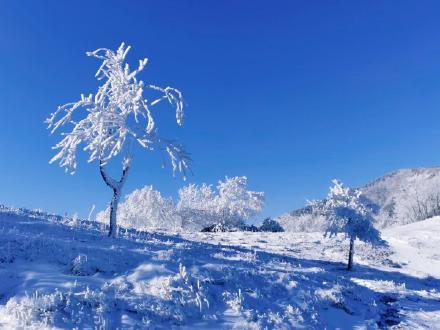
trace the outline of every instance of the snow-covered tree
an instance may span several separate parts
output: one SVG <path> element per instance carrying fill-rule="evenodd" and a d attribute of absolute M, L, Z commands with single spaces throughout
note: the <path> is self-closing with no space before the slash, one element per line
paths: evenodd
<path fill-rule="evenodd" d="M 244 224 L 244 221 L 259 213 L 262 209 L 264 205 L 264 193 L 247 190 L 247 178 L 243 176 L 230 178 L 226 177 L 224 181 L 219 181 L 216 191 L 209 185 L 203 184 L 199 186 L 191 184 L 183 188 L 179 191 L 179 195 L 178 210 L 181 215 L 184 226 L 200 229 L 209 226 L 217 225 L 220 228 L 230 229 L 239 227 Z"/>
<path fill-rule="evenodd" d="M 165 229 L 170 230 L 174 230 L 181 227 L 181 221 L 180 217 L 177 213 L 173 200 L 170 198 L 164 198 L 159 191 L 154 190 L 152 186 L 146 186 L 142 188 L 135 190 L 126 196 L 124 200 L 120 204 L 117 211 L 118 225 L 127 228 L 133 228 L 137 230 Z M 110 207 L 105 210 L 97 213 L 97 220 L 101 222 L 107 222 L 109 217 Z"/>
<path fill-rule="evenodd" d="M 263 208 L 265 199 L 263 192 L 247 191 L 247 179 L 244 175 L 240 177 L 227 178 L 223 181 L 219 181 L 217 188 L 218 192 L 217 205 L 217 212 L 220 217 L 220 223 L 227 226 L 237 227 L 243 224 L 244 221 L 259 213 Z"/>
<path fill-rule="evenodd" d="M 339 233 L 343 233 L 350 239 L 350 245 L 347 269 L 351 270 L 353 266 L 354 247 L 354 243 L 356 239 L 375 245 L 384 243 L 378 230 L 373 225 L 374 220 L 369 209 L 363 204 L 360 198 L 361 194 L 359 190 L 344 187 L 343 183 L 337 180 L 332 180 L 334 186 L 330 188 L 327 198 L 322 202 L 314 203 L 316 209 L 327 218 L 327 223 L 325 235 L 329 237 L 337 235 Z"/>
<path fill-rule="evenodd" d="M 188 166 L 189 157 L 181 145 L 169 140 L 161 138 L 158 134 L 151 111 L 153 107 L 162 101 L 166 101 L 175 108 L 177 125 L 183 125 L 183 101 L 181 92 L 174 88 L 168 87 L 164 88 L 149 84 L 135 78 L 144 68 L 147 63 L 147 59 L 140 60 L 137 69 L 132 71 L 125 60 L 130 47 L 122 43 L 116 52 L 109 49 L 101 48 L 86 54 L 103 61 L 96 74 L 96 78 L 103 83 L 97 88 L 97 93 L 86 96 L 82 94 L 80 100 L 60 106 L 46 121 L 51 134 L 65 125 L 72 125 L 72 130 L 62 133 L 63 139 L 53 148 L 60 150 L 49 162 L 59 161 L 60 166 L 65 168 L 73 174 L 77 166 L 77 150 L 79 145 L 84 144 L 83 150 L 89 154 L 88 162 L 98 161 L 100 173 L 104 181 L 113 190 L 113 197 L 110 206 L 110 225 L 109 236 L 115 237 L 117 232 L 116 217 L 121 191 L 127 177 L 131 165 L 133 144 L 138 144 L 148 150 L 160 149 L 169 155 L 174 172 L 178 171 L 185 172 Z M 113 179 L 107 173 L 105 167 L 108 162 L 119 154 L 123 157 L 122 166 L 122 176 L 118 179 Z M 153 91 L 157 95 L 150 101 L 143 96 L 146 89 Z"/>
<path fill-rule="evenodd" d="M 204 183 L 201 185 L 190 184 L 180 189 L 178 193 L 178 199 L 177 210 L 181 217 L 183 228 L 191 230 L 199 230 L 203 228 L 208 224 L 214 223 L 217 221 L 216 206 L 216 202 L 217 196 L 211 186 Z"/>

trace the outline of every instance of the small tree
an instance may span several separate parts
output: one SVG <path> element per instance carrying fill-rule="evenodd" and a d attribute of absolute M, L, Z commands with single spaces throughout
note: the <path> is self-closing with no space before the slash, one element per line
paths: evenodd
<path fill-rule="evenodd" d="M 347 188 L 343 186 L 342 182 L 333 179 L 334 186 L 331 188 L 326 200 L 320 203 L 315 203 L 315 207 L 317 206 L 323 215 L 325 215 L 328 221 L 326 229 L 325 236 L 331 237 L 343 232 L 350 239 L 350 245 L 347 269 L 351 270 L 353 266 L 354 247 L 354 243 L 356 239 L 373 244 L 379 244 L 383 243 L 378 230 L 374 228 L 371 213 L 360 200 L 361 193 L 359 190 Z"/>
<path fill-rule="evenodd" d="M 125 59 L 130 47 L 122 43 L 116 52 L 109 49 L 101 48 L 86 54 L 103 61 L 96 74 L 96 78 L 103 83 L 98 89 L 95 95 L 86 96 L 82 95 L 79 101 L 60 106 L 46 121 L 51 134 L 63 126 L 69 124 L 73 127 L 71 131 L 62 133 L 64 137 L 54 148 L 60 150 L 49 162 L 59 161 L 61 167 L 74 174 L 77 166 L 77 148 L 82 143 L 86 144 L 83 150 L 89 153 L 88 162 L 98 161 L 101 177 L 113 192 L 113 197 L 110 204 L 110 223 L 109 236 L 115 237 L 117 232 L 116 219 L 118 205 L 122 188 L 129 172 L 132 158 L 132 145 L 136 142 L 147 150 L 161 149 L 169 155 L 174 173 L 178 170 L 184 173 L 188 166 L 189 157 L 181 145 L 162 138 L 158 134 L 151 111 L 152 107 L 165 100 L 175 108 L 177 124 L 182 126 L 183 120 L 183 101 L 181 92 L 171 87 L 162 88 L 154 85 L 145 84 L 136 78 L 137 74 L 142 71 L 147 63 L 147 59 L 140 60 L 137 70 L 131 71 Z M 111 159 L 120 154 L 123 156 L 121 177 L 117 180 L 110 177 L 105 170 L 105 166 Z M 160 95 L 151 102 L 142 96 L 145 89 L 153 90 Z M 73 118 L 80 108 L 85 112 L 77 119 Z"/>

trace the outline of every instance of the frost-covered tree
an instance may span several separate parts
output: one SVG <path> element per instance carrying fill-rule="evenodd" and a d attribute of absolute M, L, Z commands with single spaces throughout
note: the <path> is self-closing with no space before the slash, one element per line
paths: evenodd
<path fill-rule="evenodd" d="M 217 205 L 217 212 L 220 217 L 220 223 L 228 226 L 237 227 L 243 224 L 244 221 L 259 213 L 263 209 L 265 198 L 263 192 L 247 191 L 247 179 L 244 175 L 240 177 L 227 178 L 223 181 L 219 181 L 217 188 L 218 192 Z"/>
<path fill-rule="evenodd" d="M 164 198 L 159 191 L 154 190 L 152 186 L 146 186 L 142 188 L 135 190 L 126 196 L 124 200 L 120 204 L 117 211 L 118 225 L 127 228 L 132 228 L 138 230 L 164 229 L 171 230 L 175 230 L 181 227 L 181 221 L 180 217 L 177 213 L 173 200 L 170 198 Z M 106 210 L 102 211 L 97 214 L 97 220 L 101 222 L 107 222 L 110 214 L 109 206 Z"/>
<path fill-rule="evenodd" d="M 169 155 L 174 172 L 178 171 L 185 172 L 188 166 L 189 157 L 181 145 L 169 140 L 161 138 L 158 134 L 152 114 L 151 109 L 161 102 L 166 101 L 175 108 L 177 125 L 183 125 L 183 101 L 181 92 L 174 88 L 168 87 L 164 88 L 149 84 L 137 79 L 137 75 L 142 71 L 147 63 L 147 59 L 140 60 L 137 69 L 132 71 L 125 60 L 130 47 L 122 43 L 116 52 L 109 49 L 101 48 L 86 54 L 102 61 L 95 77 L 102 82 L 94 95 L 81 95 L 81 100 L 61 106 L 46 120 L 51 134 L 65 125 L 71 125 L 72 129 L 62 133 L 63 139 L 53 148 L 59 150 L 49 163 L 59 161 L 60 166 L 65 168 L 73 174 L 77 166 L 77 150 L 80 145 L 84 145 L 83 150 L 89 154 L 88 162 L 98 161 L 101 176 L 104 181 L 113 191 L 113 197 L 110 204 L 110 225 L 109 236 L 117 236 L 116 215 L 121 192 L 131 165 L 133 144 L 138 144 L 147 150 L 153 150 L 160 149 Z M 105 167 L 109 161 L 118 155 L 122 155 L 122 176 L 118 179 L 113 179 L 107 173 Z M 143 96 L 146 89 L 153 91 L 157 95 L 150 101 Z"/>
<path fill-rule="evenodd" d="M 363 204 L 360 198 L 361 194 L 359 190 L 347 188 L 339 180 L 332 180 L 333 184 L 326 199 L 322 202 L 314 204 L 318 211 L 326 217 L 327 221 L 325 236 L 331 237 L 343 232 L 350 239 L 350 245 L 347 269 L 351 270 L 353 266 L 354 244 L 356 239 L 375 245 L 384 243 L 378 230 L 373 225 L 374 220 L 369 209 Z"/>
<path fill-rule="evenodd" d="M 236 228 L 242 226 L 246 220 L 259 213 L 262 209 L 264 205 L 264 192 L 247 191 L 247 178 L 243 176 L 230 178 L 226 177 L 224 181 L 219 181 L 215 191 L 210 185 L 203 184 L 199 186 L 191 184 L 183 188 L 179 191 L 179 200 L 177 208 L 182 217 L 184 226 L 199 229 L 210 226 L 218 226 L 219 229 L 225 228 L 226 229 Z"/>
<path fill-rule="evenodd" d="M 203 228 L 208 224 L 214 223 L 217 221 L 216 206 L 216 200 L 217 196 L 211 185 L 203 184 L 200 185 L 190 184 L 180 189 L 178 193 L 178 199 L 177 210 L 181 217 L 183 228 L 191 230 L 199 230 Z"/>

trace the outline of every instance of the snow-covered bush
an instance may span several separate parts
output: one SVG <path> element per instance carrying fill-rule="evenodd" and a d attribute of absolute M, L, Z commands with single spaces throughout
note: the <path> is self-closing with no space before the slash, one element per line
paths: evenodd
<path fill-rule="evenodd" d="M 216 191 L 209 185 L 203 184 L 199 186 L 191 184 L 179 190 L 179 201 L 177 207 L 178 211 L 182 218 L 184 228 L 201 229 L 212 226 L 217 226 L 222 230 L 228 230 L 238 228 L 244 224 L 244 221 L 254 216 L 260 212 L 264 205 L 264 193 L 247 190 L 247 178 L 243 176 L 230 178 L 226 177 L 224 181 L 219 181 Z"/>
<path fill-rule="evenodd" d="M 192 230 L 199 230 L 203 228 L 208 224 L 212 224 L 217 222 L 216 213 L 216 200 L 217 196 L 211 186 L 204 183 L 200 185 L 190 184 L 180 189 L 178 193 L 178 200 L 177 209 L 182 221 L 182 225 L 185 229 Z"/>
<path fill-rule="evenodd" d="M 361 192 L 359 190 L 347 188 L 343 186 L 342 182 L 333 179 L 334 186 L 330 188 L 330 191 L 326 199 L 322 202 L 311 203 L 317 213 L 323 214 L 328 220 L 325 235 L 331 237 L 343 232 L 350 240 L 350 248 L 347 269 L 351 270 L 353 265 L 354 245 L 354 241 L 357 239 L 374 245 L 383 243 L 378 230 L 374 228 L 373 223 L 374 220 L 369 209 L 360 201 Z"/>
<path fill-rule="evenodd" d="M 57 161 L 73 174 L 77 166 L 77 150 L 80 144 L 85 143 L 83 150 L 89 153 L 88 162 L 98 161 L 100 173 L 104 181 L 113 191 L 113 196 L 110 206 L 110 227 L 109 236 L 115 236 L 117 232 L 116 217 L 121 190 L 127 177 L 130 168 L 132 156 L 132 145 L 138 144 L 148 150 L 161 149 L 169 155 L 174 172 L 178 170 L 184 172 L 188 165 L 189 158 L 182 146 L 159 136 L 155 124 L 151 111 L 152 107 L 165 100 L 175 108 L 177 125 L 183 125 L 183 103 L 181 91 L 170 87 L 163 88 L 145 83 L 135 77 L 144 69 L 148 59 L 140 60 L 137 69 L 132 72 L 125 60 L 130 47 L 122 43 L 116 52 L 105 48 L 101 48 L 86 54 L 103 61 L 95 75 L 98 80 L 104 82 L 98 88 L 96 94 L 82 95 L 79 101 L 60 106 L 46 121 L 49 130 L 53 133 L 65 125 L 69 124 L 73 127 L 71 131 L 62 133 L 63 139 L 53 147 L 60 150 L 50 161 L 50 163 Z M 122 165 L 123 169 L 120 179 L 113 179 L 106 172 L 105 165 L 117 155 L 123 155 Z M 146 99 L 143 94 L 145 88 L 160 94 L 157 98 L 151 101 Z M 84 110 L 81 117 L 74 118 L 80 108 Z"/>
<path fill-rule="evenodd" d="M 110 318 L 107 312 L 110 306 L 109 301 L 113 302 L 106 294 L 99 290 L 90 290 L 87 286 L 86 289 L 76 287 L 66 292 L 58 291 L 56 288 L 54 293 L 40 293 L 37 291 L 31 295 L 27 295 L 18 299 L 14 298 L 9 300 L 2 311 L 0 316 L 10 329 L 103 329 L 108 328 L 108 319 Z"/>
<path fill-rule="evenodd" d="M 98 270 L 98 269 L 94 263 L 89 261 L 88 256 L 85 254 L 79 254 L 72 260 L 70 266 L 70 270 L 73 275 L 82 276 L 89 276 L 95 274 Z"/>
<path fill-rule="evenodd" d="M 223 181 L 219 181 L 217 188 L 218 192 L 217 205 L 217 211 L 221 218 L 220 221 L 226 224 L 234 226 L 238 226 L 242 224 L 244 220 L 251 218 L 260 212 L 264 205 L 264 193 L 247 190 L 247 179 L 244 175 L 240 177 L 227 178 Z"/>
<path fill-rule="evenodd" d="M 306 206 L 305 208 L 300 210 L 289 213 L 284 214 L 276 218 L 276 221 L 280 223 L 280 224 L 286 232 L 321 232 L 325 231 L 327 221 L 326 221 L 325 217 L 320 214 L 318 214 L 312 210 L 311 206 Z"/>
<path fill-rule="evenodd" d="M 179 272 L 171 279 L 170 284 L 172 288 L 172 299 L 179 302 L 178 306 L 185 307 L 187 314 L 201 314 L 204 308 L 209 309 L 209 302 L 206 296 L 202 286 L 200 280 L 195 278 L 188 273 L 185 266 L 179 263 Z"/>
<path fill-rule="evenodd" d="M 190 184 L 179 190 L 179 199 L 176 206 L 171 198 L 164 198 L 160 193 L 149 186 L 134 191 L 126 196 L 124 201 L 120 203 L 117 213 L 118 223 L 121 227 L 143 230 L 159 229 L 174 230 L 181 228 L 188 230 L 199 230 L 211 226 L 215 227 L 219 231 L 238 229 L 243 225 L 245 221 L 261 211 L 264 201 L 264 194 L 260 192 L 247 191 L 247 177 L 233 177 L 219 182 L 216 190 L 204 183 L 200 185 Z M 109 217 L 110 207 L 100 212 L 96 216 L 97 221 L 105 223 Z"/>
<path fill-rule="evenodd" d="M 159 191 L 154 190 L 152 186 L 148 186 L 135 190 L 126 196 L 124 201 L 120 203 L 117 214 L 119 225 L 126 228 L 133 228 L 139 230 L 164 229 L 173 230 L 181 227 L 181 221 L 180 217 L 176 212 L 175 206 L 171 198 L 164 198 Z M 97 214 L 97 220 L 101 222 L 106 222 L 109 216 L 110 209 L 103 210 Z"/>
<path fill-rule="evenodd" d="M 282 226 L 276 221 L 270 218 L 266 218 L 263 222 L 259 229 L 264 232 L 284 232 L 284 230 Z"/>

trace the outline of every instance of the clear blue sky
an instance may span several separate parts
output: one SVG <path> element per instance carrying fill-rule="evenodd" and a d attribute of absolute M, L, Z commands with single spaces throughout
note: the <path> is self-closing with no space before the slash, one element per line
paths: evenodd
<path fill-rule="evenodd" d="M 166 124 L 161 134 L 180 139 L 192 153 L 194 175 L 188 181 L 213 183 L 225 176 L 247 175 L 251 189 L 266 191 L 268 204 L 263 215 L 277 215 L 303 205 L 305 200 L 325 196 L 330 179 L 336 177 L 353 186 L 361 185 L 394 169 L 440 165 L 440 3 L 436 1 L 85 1 L 28 1 L 2 0 L 0 4 L 0 203 L 31 208 L 42 208 L 53 212 L 86 215 L 92 204 L 101 209 L 110 198 L 110 191 L 101 180 L 96 164 L 81 163 L 75 176 L 66 175 L 58 166 L 48 164 L 56 138 L 49 136 L 42 121 L 59 105 L 77 99 L 80 93 L 94 92 L 97 85 L 94 75 L 98 62 L 85 56 L 85 52 L 100 47 L 116 48 L 122 40 L 133 46 L 129 59 L 134 64 L 145 55 L 150 61 L 142 76 L 144 81 L 177 87 L 183 91 L 187 104 L 186 126 L 181 130 Z M 173 195 L 185 183 L 180 179 L 173 179 L 169 169 L 162 169 L 160 156 L 149 153 L 137 155 L 124 192 L 150 183 L 166 195 Z M 163 115 L 162 122 L 173 119 L 171 113 Z"/>

